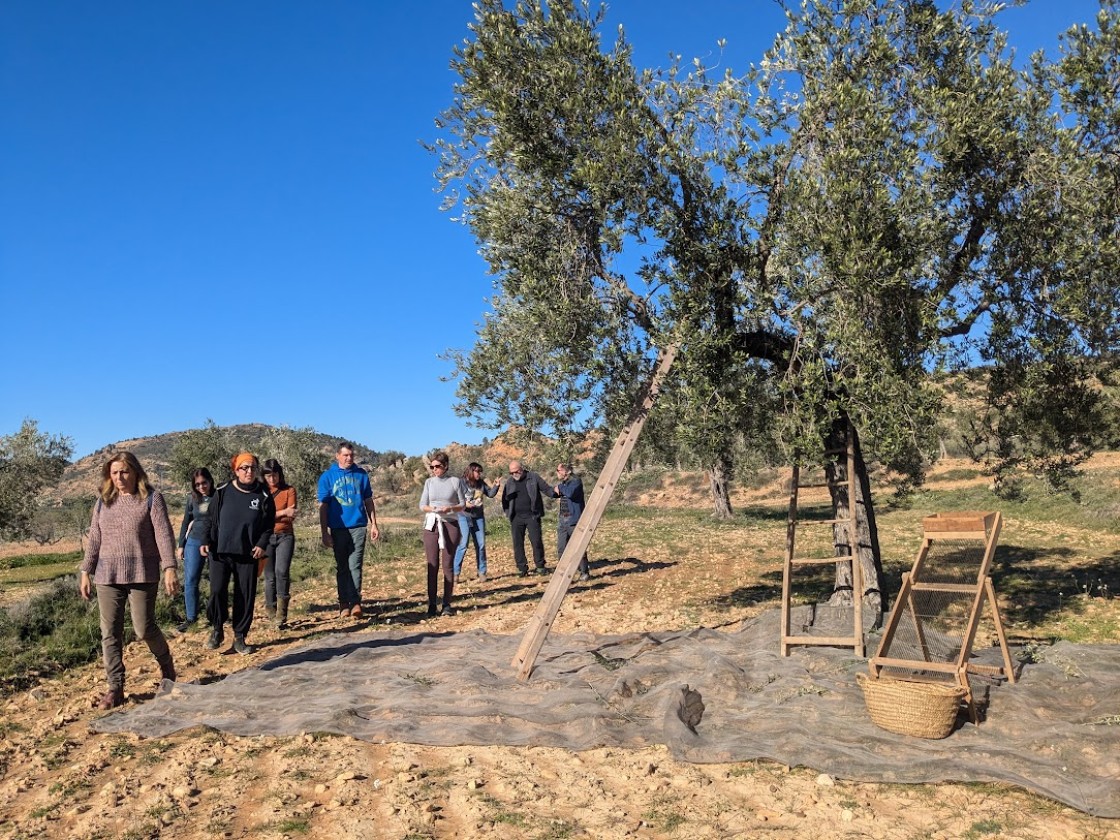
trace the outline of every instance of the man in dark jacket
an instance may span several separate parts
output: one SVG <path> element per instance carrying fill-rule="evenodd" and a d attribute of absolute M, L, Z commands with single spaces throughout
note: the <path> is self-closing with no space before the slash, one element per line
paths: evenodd
<path fill-rule="evenodd" d="M 502 510 L 510 520 L 514 555 L 519 574 L 523 577 L 528 575 L 528 566 L 524 542 L 527 531 L 532 549 L 536 574 L 541 575 L 546 574 L 541 522 L 544 510 L 543 498 L 553 496 L 553 489 L 536 473 L 524 469 L 520 461 L 514 460 L 509 464 L 509 475 L 504 483 L 501 499 Z"/>
<path fill-rule="evenodd" d="M 556 466 L 559 482 L 552 493 L 559 499 L 559 508 L 557 530 L 557 559 L 561 558 L 585 506 L 584 488 L 581 478 L 574 474 L 570 463 L 561 463 Z M 590 579 L 588 557 L 586 551 L 580 561 L 578 579 L 583 582 Z"/>

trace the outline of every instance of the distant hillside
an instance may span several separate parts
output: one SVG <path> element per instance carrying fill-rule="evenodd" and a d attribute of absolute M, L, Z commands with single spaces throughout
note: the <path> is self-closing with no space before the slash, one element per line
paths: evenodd
<path fill-rule="evenodd" d="M 100 471 L 109 453 L 122 450 L 131 451 L 140 461 L 156 486 L 167 491 L 186 492 L 186 484 L 171 475 L 170 466 L 172 449 L 185 432 L 178 431 L 155 436 L 123 440 L 106 446 L 76 461 L 66 468 L 58 489 L 59 495 L 64 499 L 89 497 L 93 495 L 100 479 Z M 247 441 L 250 449 L 256 451 L 263 458 L 269 455 L 254 448 L 273 427 L 265 424 L 241 424 L 222 428 Z M 384 455 L 355 441 L 356 454 L 359 464 L 372 468 L 378 467 Z M 332 455 L 339 437 L 316 432 L 323 451 Z"/>

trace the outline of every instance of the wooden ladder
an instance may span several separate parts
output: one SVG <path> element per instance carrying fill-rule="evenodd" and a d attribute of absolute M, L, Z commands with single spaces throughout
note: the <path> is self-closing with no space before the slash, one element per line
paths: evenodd
<path fill-rule="evenodd" d="M 653 374 L 616 441 L 563 554 L 560 558 L 543 596 L 530 620 L 517 652 L 511 664 L 517 671 L 518 680 L 524 681 L 528 679 L 538 654 L 550 630 L 581 559 L 588 548 L 594 533 L 654 403 L 661 386 L 671 367 L 680 346 L 673 342 L 661 352 Z"/>
<path fill-rule="evenodd" d="M 855 435 L 850 421 L 846 429 L 846 444 L 844 448 L 825 451 L 826 457 L 846 458 L 846 480 L 800 484 L 800 467 L 796 462 L 792 468 L 786 553 L 783 572 L 780 651 L 782 656 L 788 656 L 793 646 L 827 646 L 852 647 L 856 655 L 862 658 L 865 654 L 862 608 L 863 594 L 862 571 L 858 555 L 857 498 L 855 472 Z M 834 564 L 850 561 L 851 569 L 853 612 L 853 630 L 850 636 L 827 636 L 793 633 L 791 625 L 791 599 L 792 575 L 795 568 L 800 566 Z M 823 557 L 797 556 L 796 534 L 799 521 L 798 512 L 799 490 L 804 489 L 830 488 L 847 486 L 848 498 L 848 518 L 800 521 L 801 526 L 812 525 L 842 526 L 846 529 L 850 556 L 846 558 L 835 554 Z"/>

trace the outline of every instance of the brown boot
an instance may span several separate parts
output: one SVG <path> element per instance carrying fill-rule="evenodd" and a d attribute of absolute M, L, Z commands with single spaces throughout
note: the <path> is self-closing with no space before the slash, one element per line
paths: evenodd
<path fill-rule="evenodd" d="M 109 710 L 124 704 L 124 695 L 123 688 L 112 688 L 104 695 L 100 698 L 95 707 L 102 710 Z"/>
<path fill-rule="evenodd" d="M 278 624 L 278 629 L 285 630 L 288 628 L 288 619 L 289 599 L 283 598 L 278 600 L 277 618 Z"/>

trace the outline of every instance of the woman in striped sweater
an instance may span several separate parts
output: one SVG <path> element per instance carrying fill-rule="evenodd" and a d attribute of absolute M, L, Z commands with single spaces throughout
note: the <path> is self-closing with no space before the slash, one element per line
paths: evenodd
<path fill-rule="evenodd" d="M 101 487 L 93 511 L 87 547 L 81 567 L 79 590 L 84 599 L 91 600 L 95 587 L 99 609 L 104 663 L 109 690 L 96 704 L 103 709 L 111 709 L 124 703 L 125 666 L 123 662 L 125 602 L 129 605 L 136 636 L 145 642 L 158 662 L 162 679 L 174 681 L 176 677 L 172 656 L 166 640 L 155 619 L 155 604 L 161 577 L 167 594 L 173 598 L 177 588 L 176 563 L 173 534 L 163 496 L 151 486 L 145 471 L 131 452 L 118 452 L 103 465 Z"/>

